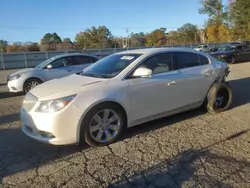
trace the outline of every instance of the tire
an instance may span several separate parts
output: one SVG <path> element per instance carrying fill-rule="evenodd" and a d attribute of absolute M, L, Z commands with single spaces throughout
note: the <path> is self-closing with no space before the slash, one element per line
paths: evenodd
<path fill-rule="evenodd" d="M 228 58 L 228 62 L 227 60 L 228 64 L 234 64 L 235 62 L 235 57 L 233 56 L 229 56 Z"/>
<path fill-rule="evenodd" d="M 35 78 L 30 78 L 32 79 L 27 79 L 29 80 L 25 81 L 24 86 L 24 92 L 27 93 L 32 89 L 38 85 L 42 83 L 43 82 L 39 79 Z"/>
<path fill-rule="evenodd" d="M 126 117 L 124 112 L 122 108 L 119 106 L 115 104 L 111 103 L 103 103 L 92 108 L 87 114 L 83 120 L 80 131 L 80 141 L 79 145 L 81 146 L 85 144 L 86 143 L 91 146 L 94 147 L 103 146 L 108 145 L 116 140 L 126 125 Z M 99 124 L 102 128 L 99 127 L 99 129 L 93 132 L 93 128 L 91 132 L 91 127 L 96 127 L 98 123 L 97 122 L 94 118 L 97 113 L 101 119 L 102 118 L 101 122 L 106 121 L 106 124 L 104 123 Z M 118 130 L 114 130 L 110 128 L 108 128 L 109 124 L 106 120 L 110 120 L 113 116 L 117 118 L 119 118 L 111 123 L 116 124 L 117 124 L 116 129 Z M 105 111 L 107 112 L 107 110 L 109 110 L 109 114 L 105 121 L 104 115 Z M 100 141 L 99 142 L 97 138 L 101 130 L 102 132 L 102 136 Z M 108 139 L 107 135 L 109 131 L 109 137 L 112 139 Z"/>
<path fill-rule="evenodd" d="M 222 112 L 227 110 L 231 106 L 233 99 L 233 91 L 230 85 L 229 85 L 225 82 L 221 82 L 223 83 L 214 83 L 210 89 L 207 96 L 206 107 L 208 112 L 212 114 L 214 114 Z"/>

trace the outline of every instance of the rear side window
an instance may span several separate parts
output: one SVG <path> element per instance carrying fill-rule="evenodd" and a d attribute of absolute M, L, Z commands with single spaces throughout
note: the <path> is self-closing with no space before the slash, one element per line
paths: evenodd
<path fill-rule="evenodd" d="M 173 62 L 174 70 L 186 68 L 197 66 L 201 65 L 200 64 L 199 59 L 197 54 L 188 52 L 174 52 L 173 55 Z"/>
<path fill-rule="evenodd" d="M 99 58 L 91 57 L 90 56 L 92 63 L 93 63 L 97 61 L 98 59 Z"/>
<path fill-rule="evenodd" d="M 81 65 L 91 63 L 91 61 L 90 57 L 86 56 L 75 56 L 74 59 L 74 65 Z"/>
<path fill-rule="evenodd" d="M 199 55 L 200 63 L 200 65 L 205 65 L 209 64 L 209 62 L 208 58 L 202 55 Z"/>

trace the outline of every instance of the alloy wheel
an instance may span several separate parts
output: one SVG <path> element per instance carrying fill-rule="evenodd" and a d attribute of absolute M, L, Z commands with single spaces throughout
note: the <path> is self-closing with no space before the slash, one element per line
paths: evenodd
<path fill-rule="evenodd" d="M 89 128 L 89 132 L 91 136 L 96 142 L 103 143 L 109 142 L 111 140 L 116 137 L 116 136 L 119 132 L 121 128 L 121 121 L 117 113 L 114 111 L 110 109 L 105 109 L 96 113 L 92 118 L 90 122 Z"/>

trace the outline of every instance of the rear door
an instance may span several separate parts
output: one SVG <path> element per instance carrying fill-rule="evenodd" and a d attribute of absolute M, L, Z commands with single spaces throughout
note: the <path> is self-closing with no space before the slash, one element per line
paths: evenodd
<path fill-rule="evenodd" d="M 196 104 L 203 102 L 207 93 L 207 92 L 211 85 L 213 81 L 213 74 L 214 70 L 212 65 L 209 62 L 208 58 L 202 55 L 190 52 L 173 52 L 173 64 L 174 70 L 179 70 L 181 74 L 181 80 L 180 78 L 176 84 L 180 89 L 179 91 L 181 94 L 178 99 L 180 104 L 183 106 L 189 105 Z"/>

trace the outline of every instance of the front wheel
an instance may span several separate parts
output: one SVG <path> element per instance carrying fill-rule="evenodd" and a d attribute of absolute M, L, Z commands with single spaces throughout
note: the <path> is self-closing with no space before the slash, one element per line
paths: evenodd
<path fill-rule="evenodd" d="M 235 57 L 234 56 L 230 56 L 229 58 L 228 56 L 228 63 L 230 64 L 234 64 L 235 62 Z"/>
<path fill-rule="evenodd" d="M 231 106 L 233 99 L 233 91 L 230 85 L 229 85 L 225 82 L 221 82 L 223 83 L 214 83 L 210 89 L 207 96 L 207 102 L 206 106 L 209 113 L 213 114 L 222 112 L 226 110 Z"/>
<path fill-rule="evenodd" d="M 42 81 L 38 79 L 34 78 L 27 80 L 24 84 L 24 92 L 27 93 L 32 89 L 36 87 L 38 85 L 42 83 Z"/>
<path fill-rule="evenodd" d="M 120 134 L 126 122 L 124 113 L 121 108 L 117 105 L 111 104 L 102 104 L 97 106 L 90 110 L 84 119 L 81 127 L 80 144 L 82 144 L 85 142 L 91 146 L 95 147 L 100 146 L 104 146 L 109 144 L 115 141 Z"/>

